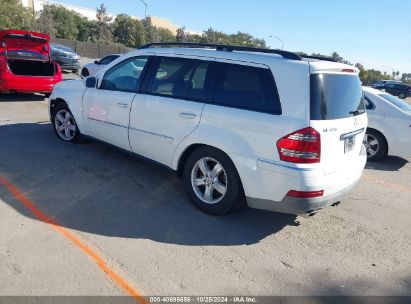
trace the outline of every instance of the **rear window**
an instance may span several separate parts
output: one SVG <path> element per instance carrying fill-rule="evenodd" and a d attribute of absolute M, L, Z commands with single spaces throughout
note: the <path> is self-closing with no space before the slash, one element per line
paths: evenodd
<path fill-rule="evenodd" d="M 310 95 L 310 116 L 311 120 L 331 120 L 351 117 L 365 112 L 362 89 L 358 75 L 334 74 L 312 74 L 310 77 Z"/>
<path fill-rule="evenodd" d="M 392 104 L 404 111 L 409 112 L 411 112 L 411 105 L 400 99 L 390 94 L 380 94 L 379 96 L 385 99 L 391 103 Z"/>
<path fill-rule="evenodd" d="M 281 108 L 277 90 L 272 73 L 268 68 L 260 68 L 248 66 L 222 63 L 220 66 L 213 97 L 213 102 L 218 105 L 226 106 L 249 110 L 274 114 L 281 114 Z"/>

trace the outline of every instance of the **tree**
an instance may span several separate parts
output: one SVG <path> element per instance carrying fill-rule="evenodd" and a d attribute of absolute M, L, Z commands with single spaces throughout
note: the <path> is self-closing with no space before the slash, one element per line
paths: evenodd
<path fill-rule="evenodd" d="M 176 41 L 179 42 L 184 42 L 188 41 L 188 39 L 190 35 L 188 31 L 186 31 L 185 27 L 184 27 L 177 29 L 176 37 Z"/>
<path fill-rule="evenodd" d="M 172 42 L 176 41 L 176 36 L 168 29 L 162 28 L 158 28 L 159 41 L 162 42 Z"/>
<path fill-rule="evenodd" d="M 101 42 L 108 43 L 113 41 L 113 39 L 111 27 L 110 22 L 112 21 L 112 17 L 107 13 L 107 7 L 103 4 L 101 4 L 96 10 L 96 19 L 97 19 L 95 31 L 95 37 L 97 41 L 97 42 Z"/>
<path fill-rule="evenodd" d="M 76 39 L 78 35 L 79 30 L 78 29 L 77 19 L 80 17 L 79 14 L 60 5 L 46 4 L 43 8 L 37 20 L 36 25 L 37 30 L 46 33 L 48 33 L 51 37 L 69 39 Z"/>
<path fill-rule="evenodd" d="M 153 26 L 149 18 L 143 21 L 143 22 L 145 33 L 145 35 L 147 43 L 160 42 L 160 36 L 157 27 Z"/>
<path fill-rule="evenodd" d="M 91 21 L 84 17 L 78 16 L 76 16 L 76 22 L 78 30 L 77 39 L 77 40 L 82 41 L 92 41 L 94 40 L 93 36 L 95 27 L 96 27 L 96 23 L 95 21 Z"/>
<path fill-rule="evenodd" d="M 35 20 L 35 15 L 32 10 L 24 8 L 20 0 L 0 0 L 0 30 L 15 29 L 21 29 L 28 30 L 33 29 Z"/>
<path fill-rule="evenodd" d="M 123 44 L 129 47 L 137 47 L 142 46 L 145 42 L 146 37 L 145 36 L 145 30 L 143 24 L 139 21 L 130 17 L 130 16 L 123 14 L 119 14 L 116 18 L 113 24 L 113 34 L 115 38 L 115 42 Z"/>
<path fill-rule="evenodd" d="M 356 67 L 360 70 L 359 75 L 360 79 L 364 85 L 367 84 L 368 80 L 368 72 L 361 63 L 356 63 L 355 66 Z"/>

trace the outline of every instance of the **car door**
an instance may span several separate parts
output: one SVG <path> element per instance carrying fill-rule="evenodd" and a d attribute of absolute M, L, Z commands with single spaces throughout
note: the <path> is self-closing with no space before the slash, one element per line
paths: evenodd
<path fill-rule="evenodd" d="M 389 84 L 391 83 L 387 84 L 386 83 L 385 90 L 386 92 L 393 95 L 396 95 L 397 91 L 395 87 L 395 84 Z"/>
<path fill-rule="evenodd" d="M 156 57 L 151 66 L 147 76 L 144 81 L 141 91 L 134 100 L 130 114 L 130 131 L 129 135 L 131 148 L 135 152 L 166 165 L 170 165 L 173 152 L 179 143 L 187 136 L 196 129 L 200 121 L 207 94 L 210 67 L 212 59 L 208 60 L 201 60 L 194 58 L 160 57 Z"/>
<path fill-rule="evenodd" d="M 83 105 L 84 109 L 83 114 L 87 134 L 101 140 L 125 149 L 130 150 L 128 135 L 129 119 L 129 115 L 132 102 L 139 88 L 143 72 L 149 57 L 145 56 L 143 57 L 134 57 L 126 59 L 115 65 L 105 72 L 97 88 L 91 88 L 87 89 L 83 96 Z"/>

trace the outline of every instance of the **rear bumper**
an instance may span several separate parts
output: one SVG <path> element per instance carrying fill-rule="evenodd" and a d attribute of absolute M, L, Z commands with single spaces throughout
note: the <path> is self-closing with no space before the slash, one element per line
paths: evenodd
<path fill-rule="evenodd" d="M 80 63 L 72 64 L 68 64 L 60 63 L 60 66 L 62 70 L 79 70 L 81 69 L 81 65 Z"/>
<path fill-rule="evenodd" d="M 254 198 L 247 197 L 248 206 L 252 208 L 266 210 L 276 212 L 294 214 L 296 215 L 309 214 L 332 205 L 339 202 L 360 182 L 360 178 L 350 184 L 335 193 L 331 195 L 326 197 L 308 198 L 298 198 L 294 197 L 286 196 L 280 201 L 276 201 Z"/>
<path fill-rule="evenodd" d="M 0 79 L 0 92 L 3 93 L 17 92 L 18 93 L 51 93 L 53 89 L 54 85 L 63 80 L 62 78 L 57 76 L 55 78 L 39 77 L 30 77 L 26 76 L 23 81 L 19 79 Z"/>
<path fill-rule="evenodd" d="M 240 176 L 247 199 L 248 207 L 277 212 L 293 214 L 305 214 L 313 212 L 334 204 L 341 201 L 360 181 L 367 158 L 364 146 L 361 151 L 361 154 L 348 161 L 337 170 L 329 173 L 319 164 L 315 166 L 303 166 L 295 167 L 283 162 L 247 159 L 240 157 L 232 156 L 233 159 Z M 288 196 L 290 190 L 307 192 L 318 191 L 323 191 L 323 196 L 312 198 L 299 198 Z"/>

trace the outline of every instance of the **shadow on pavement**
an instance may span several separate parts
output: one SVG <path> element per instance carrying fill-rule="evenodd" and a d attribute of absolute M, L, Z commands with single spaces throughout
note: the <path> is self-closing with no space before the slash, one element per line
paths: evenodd
<path fill-rule="evenodd" d="M 40 101 L 44 101 L 45 97 L 44 94 L 40 94 L 22 93 L 9 93 L 5 94 L 0 94 L 0 102 L 27 102 Z"/>
<path fill-rule="evenodd" d="M 158 242 L 186 245 L 230 245 L 253 244 L 289 225 L 298 225 L 295 216 L 266 212 L 245 208 L 235 213 L 220 217 L 213 217 L 200 212 L 191 204 L 186 196 L 180 179 L 164 169 L 141 160 L 126 153 L 122 153 L 105 144 L 91 143 L 78 145 L 65 143 L 55 137 L 50 124 L 19 124 L 0 126 L 0 174 L 9 180 L 46 214 L 56 219 L 62 226 L 89 233 L 114 237 L 149 239 Z M 12 197 L 4 187 L 0 184 L 0 199 L 26 216 L 33 217 L 18 200 Z"/>
<path fill-rule="evenodd" d="M 387 157 L 379 161 L 374 162 L 370 162 L 368 161 L 365 168 L 368 169 L 378 170 L 383 171 L 398 171 L 408 163 L 408 160 L 395 156 L 387 156 Z"/>

